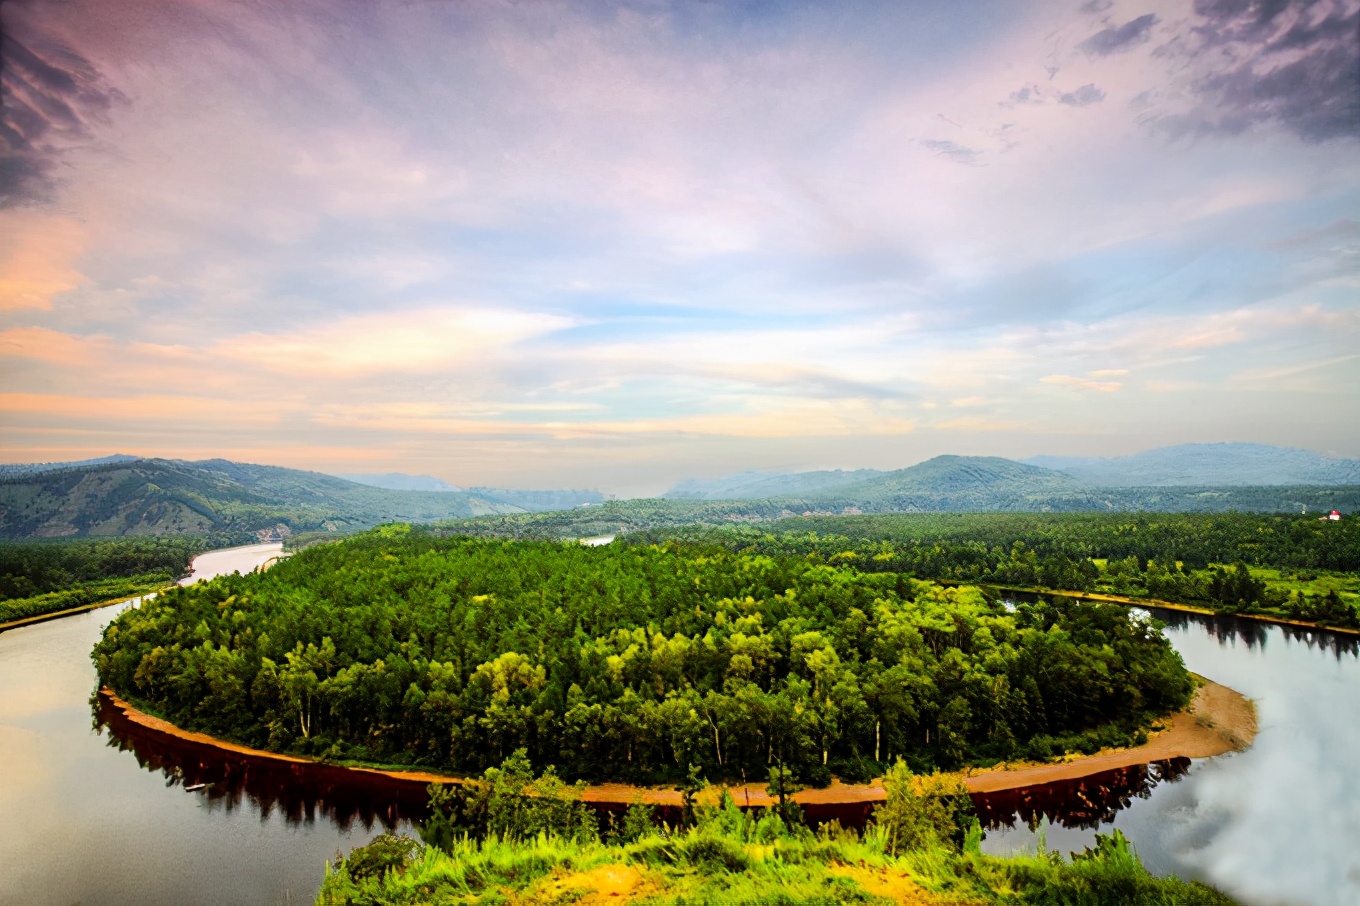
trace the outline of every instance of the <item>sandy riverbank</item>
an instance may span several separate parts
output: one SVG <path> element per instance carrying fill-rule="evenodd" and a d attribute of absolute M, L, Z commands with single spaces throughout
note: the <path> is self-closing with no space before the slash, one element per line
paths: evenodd
<path fill-rule="evenodd" d="M 1110 750 L 1089 756 L 1070 756 L 1061 762 L 1008 764 L 964 774 L 968 790 L 981 793 L 1024 788 L 1053 781 L 1077 779 L 1116 769 L 1181 757 L 1203 758 L 1243 749 L 1250 745 L 1256 734 L 1256 716 L 1251 702 L 1236 691 L 1207 681 L 1197 691 L 1190 707 L 1163 722 L 1165 729 L 1155 732 L 1145 745 L 1127 749 Z M 258 750 L 186 730 L 136 709 L 107 688 L 100 692 L 133 723 L 151 732 L 246 757 L 297 764 L 317 763 L 311 759 Z M 681 803 L 680 793 L 673 789 L 640 788 L 625 784 L 606 783 L 587 787 L 584 800 L 601 804 L 627 804 L 639 798 L 651 804 L 677 806 Z M 886 795 L 881 784 L 852 785 L 835 782 L 827 788 L 802 791 L 794 798 L 803 805 L 880 802 Z M 346 769 L 413 784 L 458 783 L 459 778 L 422 771 L 401 771 L 356 767 Z M 728 788 L 738 805 L 765 806 L 772 804 L 761 783 Z M 702 799 L 716 799 L 720 791 L 711 788 Z"/>

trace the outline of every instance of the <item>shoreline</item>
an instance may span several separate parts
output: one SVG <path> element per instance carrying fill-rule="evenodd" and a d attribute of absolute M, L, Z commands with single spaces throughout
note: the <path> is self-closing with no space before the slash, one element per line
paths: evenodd
<path fill-rule="evenodd" d="M 0 632 L 86 612 L 127 602 L 140 600 L 162 592 L 196 582 L 193 564 L 206 555 L 246 549 L 266 544 L 273 544 L 282 542 L 253 542 L 253 543 L 223 548 L 214 548 L 196 555 L 191 559 L 189 571 L 170 584 L 162 585 L 134 595 L 128 595 L 90 604 L 50 612 L 0 623 Z M 278 553 L 262 561 L 256 569 L 264 570 L 273 564 L 282 561 L 291 555 L 281 550 Z"/>
<path fill-rule="evenodd" d="M 1060 762 L 1003 764 L 991 768 L 967 770 L 961 774 L 969 793 L 991 793 L 1023 789 L 1059 781 L 1081 779 L 1112 770 L 1140 766 L 1176 758 L 1204 758 L 1242 750 L 1249 746 L 1257 733 L 1255 710 L 1250 700 L 1228 687 L 1206 680 L 1198 687 L 1190 707 L 1163 720 L 1164 729 L 1154 732 L 1143 746 L 1068 757 Z M 141 729 L 216 751 L 283 764 L 311 765 L 423 787 L 431 783 L 460 784 L 465 779 L 426 771 L 406 771 L 343 764 L 261 750 L 187 730 L 137 709 L 108 687 L 101 687 L 99 695 Z M 680 807 L 682 800 L 678 790 L 636 787 L 622 782 L 588 785 L 581 800 L 598 806 L 624 808 L 638 800 L 650 805 Z M 881 784 L 845 784 L 835 780 L 828 788 L 803 790 L 792 798 L 800 805 L 871 805 L 887 798 Z M 774 804 L 762 785 L 748 784 L 741 786 L 709 785 L 698 798 L 704 803 L 715 802 L 725 788 L 740 807 L 767 807 Z"/>
<path fill-rule="evenodd" d="M 93 610 L 142 599 L 150 595 L 154 595 L 174 587 L 174 585 L 165 585 L 135 595 L 120 597 L 104 601 L 18 619 L 0 624 L 0 632 L 12 629 L 78 614 Z"/>
<path fill-rule="evenodd" d="M 1043 588 L 1011 586 L 949 580 L 932 580 L 947 585 L 972 585 L 1016 593 L 1055 596 L 1169 610 L 1208 616 L 1232 617 L 1270 624 L 1295 627 L 1354 636 L 1360 636 L 1360 629 L 1328 626 L 1312 622 L 1261 614 L 1221 612 L 1199 606 L 1183 604 L 1151 598 L 1138 598 L 1099 592 L 1085 592 Z"/>

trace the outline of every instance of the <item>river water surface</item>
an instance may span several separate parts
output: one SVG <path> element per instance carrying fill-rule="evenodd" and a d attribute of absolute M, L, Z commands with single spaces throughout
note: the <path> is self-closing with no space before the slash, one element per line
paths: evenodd
<path fill-rule="evenodd" d="M 325 773 L 245 764 L 147 737 L 115 721 L 96 729 L 89 704 L 96 678 L 88 656 L 104 627 L 126 604 L 0 633 L 0 904 L 309 903 L 315 895 L 327 860 L 366 842 L 389 826 L 409 831 L 410 802 L 379 784 L 360 789 Z M 1261 731 L 1248 752 L 1192 762 L 1169 763 L 1010 804 L 994 798 L 985 808 L 993 823 L 983 848 L 997 854 L 1036 846 L 1035 823 L 1050 849 L 1066 852 L 1090 845 L 1096 832 L 1121 828 L 1154 871 L 1207 880 L 1252 904 L 1296 903 L 1335 906 L 1360 902 L 1360 649 L 1353 637 L 1157 611 L 1189 668 L 1256 699 Z M 253 568 L 279 553 L 276 544 L 205 554 L 195 561 L 196 577 Z"/>
<path fill-rule="evenodd" d="M 96 680 L 89 654 L 106 624 L 128 605 L 119 605 L 0 633 L 0 903 L 64 906 L 72 904 L 223 904 L 312 903 L 328 858 L 367 842 L 384 828 L 353 819 L 345 828 L 324 815 L 309 821 L 306 813 L 277 808 L 264 815 L 251 801 L 236 804 L 199 792 L 187 792 L 175 776 L 145 769 L 133 755 L 110 746 L 109 738 L 92 730 L 90 699 Z M 280 553 L 280 544 L 268 544 L 208 553 L 196 559 L 194 579 L 252 569 Z"/>

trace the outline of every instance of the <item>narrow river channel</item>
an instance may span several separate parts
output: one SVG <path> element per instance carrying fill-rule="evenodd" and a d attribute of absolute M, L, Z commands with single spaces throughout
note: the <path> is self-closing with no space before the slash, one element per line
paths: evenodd
<path fill-rule="evenodd" d="M 93 726 L 90 698 L 96 682 L 88 654 L 105 626 L 126 604 L 0 633 L 0 886 L 2 904 L 240 904 L 312 902 L 327 860 L 365 842 L 391 825 L 411 829 L 382 791 L 253 768 L 248 771 L 114 729 Z M 1077 811 L 1030 807 L 988 832 L 983 849 L 999 854 L 1036 845 L 1035 822 L 1050 849 L 1065 852 L 1091 845 L 1094 833 L 1118 826 L 1131 839 L 1153 871 L 1209 880 L 1250 904 L 1294 903 L 1327 906 L 1360 902 L 1360 647 L 1354 637 L 1304 632 L 1246 621 L 1156 612 L 1190 669 L 1245 693 L 1257 701 L 1261 732 L 1248 752 L 1153 770 L 1143 779 L 1084 790 L 1094 805 Z M 209 553 L 195 561 L 198 578 L 255 567 L 278 553 L 277 544 Z M 200 777 L 221 782 L 191 792 Z"/>

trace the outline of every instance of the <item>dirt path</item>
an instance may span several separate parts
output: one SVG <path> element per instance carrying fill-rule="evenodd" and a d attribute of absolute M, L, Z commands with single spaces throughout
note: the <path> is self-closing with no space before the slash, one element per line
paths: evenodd
<path fill-rule="evenodd" d="M 1207 680 L 1197 691 L 1190 707 L 1164 722 L 1165 729 L 1154 733 L 1144 746 L 1102 752 L 1089 756 L 1070 756 L 1061 762 L 1004 764 L 984 770 L 966 772 L 965 783 L 971 792 L 994 792 L 1089 776 L 1104 771 L 1181 757 L 1204 758 L 1244 749 L 1254 740 L 1257 729 L 1254 705 L 1238 692 Z M 312 759 L 277 754 L 224 741 L 201 733 L 185 731 L 168 722 L 139 711 L 106 687 L 100 692 L 132 722 L 154 732 L 248 757 L 293 763 L 315 763 Z M 626 805 L 638 799 L 650 804 L 680 806 L 681 794 L 673 789 L 641 788 L 618 782 L 587 787 L 583 799 L 592 803 Z M 881 784 L 843 784 L 838 781 L 826 788 L 802 791 L 794 797 L 802 805 L 878 802 L 886 797 Z M 417 784 L 461 782 L 458 778 L 423 771 L 391 771 L 374 768 L 353 767 L 348 769 Z M 773 803 L 761 784 L 727 787 L 738 806 L 768 806 Z M 699 797 L 703 801 L 717 801 L 721 788 L 709 788 Z"/>

